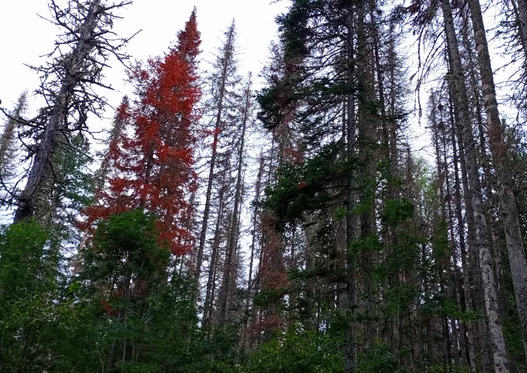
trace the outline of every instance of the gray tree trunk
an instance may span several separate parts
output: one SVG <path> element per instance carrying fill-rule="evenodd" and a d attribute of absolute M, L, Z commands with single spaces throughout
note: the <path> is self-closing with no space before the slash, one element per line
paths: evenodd
<path fill-rule="evenodd" d="M 354 191 L 352 177 L 348 182 L 346 213 L 346 246 L 345 248 L 347 273 L 346 274 L 346 298 L 343 304 L 345 313 L 348 319 L 346 335 L 345 356 L 345 373 L 353 373 L 356 371 L 357 349 L 356 343 L 357 333 L 357 327 L 354 321 L 356 301 L 355 256 L 349 249 L 351 245 L 356 238 L 356 219 L 353 213 L 356 205 L 356 192 Z M 355 11 L 353 5 L 350 4 L 347 9 L 346 24 L 347 32 L 346 36 L 348 65 L 347 74 L 347 82 L 349 91 L 345 101 L 345 121 L 344 125 L 347 147 L 347 157 L 352 158 L 356 150 L 356 132 L 357 128 L 356 117 L 356 103 L 354 89 L 355 73 L 355 43 L 354 39 L 355 23 Z"/>
<path fill-rule="evenodd" d="M 62 32 L 53 52 L 48 55 L 52 61 L 34 69 L 39 72 L 42 82 L 39 92 L 45 99 L 48 105 L 34 121 L 34 125 L 43 130 L 38 133 L 40 139 L 36 146 L 36 150 L 24 190 L 18 198 L 18 206 L 14 218 L 14 223 L 32 217 L 44 225 L 50 223 L 55 213 L 54 199 L 59 195 L 55 191 L 55 184 L 62 176 L 61 157 L 71 150 L 71 132 L 76 131 L 87 131 L 86 122 L 89 113 L 100 114 L 106 104 L 105 97 L 93 91 L 93 86 L 112 88 L 102 83 L 102 71 L 106 66 L 107 59 L 112 55 L 122 62 L 129 57 L 120 52 L 121 48 L 131 39 L 109 38 L 115 21 L 119 17 L 112 13 L 115 9 L 131 4 L 131 0 L 127 0 L 107 6 L 103 5 L 103 0 L 70 0 L 62 10 L 53 0 L 48 4 L 52 15 L 51 22 L 60 28 Z"/>
<path fill-rule="evenodd" d="M 217 158 L 219 135 L 224 126 L 224 112 L 229 78 L 232 73 L 232 68 L 234 64 L 235 53 L 235 39 L 236 35 L 234 23 L 232 23 L 226 34 L 226 39 L 221 51 L 222 55 L 218 57 L 221 64 L 221 70 L 219 76 L 219 85 L 217 88 L 217 96 L 215 104 L 215 118 L 213 131 L 214 131 L 209 170 L 203 215 L 198 245 L 198 249 L 195 262 L 194 275 L 195 279 L 199 282 L 203 261 L 203 257 L 206 241 L 211 204 L 213 182 L 216 175 L 215 170 Z"/>
<path fill-rule="evenodd" d="M 259 212 L 256 207 L 252 215 L 252 233 L 250 257 L 246 299 L 242 329 L 242 335 L 240 343 L 242 348 L 246 348 L 249 344 L 247 340 L 248 338 L 248 333 L 249 315 L 251 308 L 251 303 L 254 304 L 252 295 L 254 291 L 254 284 L 253 286 L 255 269 L 254 267 L 256 256 L 258 252 L 257 245 L 257 238 L 260 231 L 259 226 Z M 263 153 L 260 157 L 259 167 L 255 185 L 255 190 L 254 201 L 259 201 L 261 196 L 261 189 L 265 163 Z"/>
<path fill-rule="evenodd" d="M 485 303 L 490 335 L 493 346 L 493 353 L 495 372 L 509 372 L 509 365 L 499 312 L 498 291 L 495 276 L 492 265 L 491 248 L 488 232 L 486 217 L 482 210 L 482 202 L 481 189 L 478 171 L 476 148 L 468 108 L 468 101 L 464 77 L 452 12 L 449 0 L 441 0 L 445 29 L 448 53 L 452 70 L 451 74 L 453 94 L 456 108 L 458 112 L 461 138 L 460 149 L 462 145 L 466 156 L 470 195 L 474 216 L 474 228 L 476 245 L 479 255 L 479 263 L 481 270 L 485 299 Z"/>
<path fill-rule="evenodd" d="M 226 198 L 225 197 L 225 192 L 228 187 L 227 183 L 225 181 L 226 172 L 223 172 L 220 184 L 218 198 L 219 203 L 217 209 L 217 214 L 210 256 L 210 261 L 208 275 L 208 279 L 206 285 L 205 300 L 203 306 L 204 311 L 203 316 L 203 325 L 207 326 L 211 324 L 214 311 L 214 303 L 216 290 L 217 274 L 218 265 L 220 250 L 220 244 L 222 232 L 222 228 L 221 225 L 224 214 Z"/>
<path fill-rule="evenodd" d="M 226 321 L 229 306 L 233 290 L 234 290 L 236 277 L 236 256 L 239 238 L 240 224 L 240 219 L 244 178 L 243 172 L 244 168 L 245 144 L 246 130 L 251 117 L 251 109 L 252 105 L 251 100 L 252 91 L 251 87 L 252 83 L 252 79 L 249 74 L 247 85 L 244 91 L 244 102 L 242 110 L 241 132 L 239 138 L 237 166 L 236 173 L 237 171 L 235 190 L 234 205 L 227 243 L 227 247 L 226 258 L 223 276 L 223 292 L 220 301 L 219 320 L 220 324 Z"/>
<path fill-rule="evenodd" d="M 527 357 L 527 262 L 525 256 L 525 250 L 515 197 L 512 187 L 513 183 L 507 158 L 507 148 L 503 138 L 503 129 L 500 120 L 493 76 L 485 29 L 479 0 L 468 0 L 473 27 L 483 92 L 484 104 L 486 113 L 490 147 L 496 171 L 499 191 L 498 195 L 504 224 L 506 241 L 514 289 L 518 315 L 521 323 L 523 343 L 525 357 Z"/>
<path fill-rule="evenodd" d="M 521 42 L 522 47 L 526 61 L 527 63 L 527 0 L 511 0 L 515 15 L 517 19 L 518 32 Z"/>
<path fill-rule="evenodd" d="M 69 102 L 89 66 L 87 64 L 94 46 L 91 42 L 100 18 L 101 0 L 93 0 L 88 13 L 83 23 L 79 39 L 65 68 L 65 75 L 60 83 L 61 87 L 58 93 L 48 121 L 45 127 L 42 140 L 39 144 L 27 182 L 26 186 L 20 198 L 19 205 L 14 218 L 15 223 L 30 217 L 34 217 L 43 224 L 47 224 L 51 217 L 50 204 L 55 176 L 54 171 L 57 167 L 54 163 L 54 158 L 65 140 L 65 132 L 67 128 L 66 118 L 68 117 L 68 108 L 71 103 Z"/>
<path fill-rule="evenodd" d="M 96 191 L 102 189 L 107 178 L 110 167 L 111 161 L 110 157 L 112 148 L 119 146 L 119 142 L 120 138 L 124 131 L 127 124 L 123 118 L 119 117 L 118 113 L 117 113 L 114 120 L 113 127 L 110 132 L 110 136 L 108 140 L 108 148 L 104 156 L 99 169 L 97 173 L 97 178 L 95 187 Z M 118 109 L 127 108 L 129 103 L 128 97 L 124 96 Z"/>

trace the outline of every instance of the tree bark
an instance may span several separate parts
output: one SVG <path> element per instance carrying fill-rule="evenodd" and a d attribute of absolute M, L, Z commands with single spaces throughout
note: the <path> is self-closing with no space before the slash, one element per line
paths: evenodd
<path fill-rule="evenodd" d="M 108 6 L 102 5 L 102 0 L 69 0 L 62 9 L 53 0 L 48 4 L 52 15 L 50 22 L 59 27 L 62 31 L 53 51 L 47 55 L 52 61 L 33 69 L 40 73 L 41 83 L 38 93 L 44 98 L 47 104 L 32 122 L 33 128 L 29 131 L 38 136 L 35 152 L 25 188 L 18 198 L 18 207 L 15 213 L 14 222 L 33 217 L 43 225 L 48 225 L 56 214 L 57 205 L 52 203 L 62 197 L 57 187 L 64 175 L 64 155 L 71 152 L 74 131 L 84 132 L 88 131 L 86 123 L 89 113 L 100 114 L 107 103 L 105 97 L 94 91 L 93 86 L 112 88 L 102 83 L 102 71 L 107 66 L 106 61 L 112 55 L 120 61 L 126 60 L 128 56 L 120 51 L 130 39 L 112 38 L 114 21 L 120 17 L 112 13 L 114 9 L 130 4 L 132 0 L 127 0 Z"/>
<path fill-rule="evenodd" d="M 229 187 L 225 181 L 225 176 L 226 172 L 224 172 L 222 176 L 221 183 L 219 189 L 217 214 L 215 226 L 215 230 L 211 250 L 207 284 L 206 285 L 205 300 L 203 306 L 204 311 L 203 316 L 203 325 L 207 327 L 211 323 L 214 311 L 214 302 L 216 282 L 217 278 L 216 275 L 218 267 L 218 261 L 220 253 L 220 245 L 222 230 L 221 225 L 225 208 L 225 190 Z"/>
<path fill-rule="evenodd" d="M 219 79 L 218 96 L 215 106 L 216 111 L 213 131 L 213 139 L 209 169 L 209 173 L 207 181 L 207 185 L 203 215 L 194 270 L 194 278 L 199 281 L 201 273 L 201 269 L 203 262 L 203 257 L 206 240 L 210 213 L 212 192 L 213 182 L 216 175 L 215 170 L 217 159 L 218 146 L 219 136 L 224 126 L 223 119 L 223 113 L 225 109 L 225 100 L 226 100 L 229 75 L 232 74 L 231 68 L 234 63 L 234 57 L 235 28 L 233 22 L 227 32 L 226 36 L 226 40 L 222 50 L 223 54 L 220 56 L 221 68 Z"/>
<path fill-rule="evenodd" d="M 241 347 L 246 348 L 249 344 L 247 340 L 248 334 L 249 314 L 250 312 L 251 302 L 254 303 L 252 295 L 254 291 L 254 285 L 253 287 L 255 269 L 254 265 L 257 253 L 258 253 L 257 246 L 257 233 L 260 232 L 259 225 L 259 211 L 255 208 L 252 218 L 252 233 L 250 258 L 248 279 L 245 309 L 244 314 L 244 319 L 242 328 Z M 254 202 L 259 202 L 261 195 L 261 191 L 262 181 L 265 163 L 263 154 L 261 153 L 258 172 L 256 180 L 255 189 Z"/>
<path fill-rule="evenodd" d="M 14 156 L 15 155 L 13 150 L 15 137 L 17 128 L 20 126 L 20 120 L 27 107 L 27 92 L 23 92 L 19 97 L 16 105 L 12 112 L 10 113 L 2 134 L 0 138 L 0 180 L 3 187 L 11 173 L 12 163 L 15 161 Z"/>
<path fill-rule="evenodd" d="M 346 297 L 345 302 L 343 302 L 345 314 L 347 318 L 346 344 L 345 347 L 345 373 L 353 373 L 356 371 L 357 349 L 356 343 L 357 333 L 357 327 L 355 322 L 356 294 L 355 263 L 356 259 L 354 254 L 350 249 L 351 245 L 356 237 L 356 231 L 355 229 L 356 219 L 353 213 L 356 203 L 356 192 L 354 191 L 352 178 L 350 177 L 347 188 L 346 221 L 346 244 L 344 252 L 346 256 Z M 347 61 L 347 87 L 349 91 L 345 100 L 345 132 L 347 148 L 347 157 L 351 159 L 356 151 L 356 132 L 357 128 L 356 117 L 356 103 L 354 89 L 355 73 L 355 43 L 354 39 L 355 23 L 355 11 L 353 5 L 350 4 L 347 9 L 346 21 Z"/>
<path fill-rule="evenodd" d="M 470 195 L 474 216 L 474 228 L 476 248 L 479 254 L 479 263 L 482 275 L 486 310 L 493 349 L 494 366 L 497 373 L 509 372 L 509 365 L 499 312 L 498 291 L 494 272 L 492 266 L 491 250 L 486 217 L 482 210 L 482 200 L 475 144 L 468 108 L 468 102 L 466 88 L 452 12 L 449 0 L 441 0 L 449 59 L 450 61 L 452 86 L 456 109 L 458 110 L 461 140 L 460 149 L 462 145 L 467 159 L 467 167 Z"/>
<path fill-rule="evenodd" d="M 507 158 L 507 148 L 503 138 L 503 129 L 500 120 L 490 57 L 484 24 L 479 0 L 469 0 L 468 3 L 472 21 L 482 85 L 483 95 L 488 127 L 490 147 L 496 171 L 499 191 L 498 195 L 501 209 L 501 213 L 504 223 L 506 242 L 510 265 L 518 314 L 521 324 L 524 352 L 527 359 L 527 261 L 525 255 L 525 250 L 516 202 L 515 195 L 512 188 L 513 183 Z"/>
<path fill-rule="evenodd" d="M 251 104 L 251 92 L 252 79 L 250 75 L 248 81 L 244 94 L 244 103 L 241 111 L 242 115 L 241 127 L 241 131 L 239 139 L 238 151 L 236 184 L 235 189 L 234 204 L 227 242 L 227 247 L 226 258 L 223 276 L 223 293 L 220 301 L 219 324 L 224 323 L 226 321 L 232 290 L 231 288 L 235 287 L 236 265 L 236 255 L 239 237 L 240 225 L 240 211 L 244 179 L 243 175 L 245 148 L 245 140 L 247 126 L 250 119 Z"/>
<path fill-rule="evenodd" d="M 34 217 L 46 226 L 50 221 L 53 211 L 50 211 L 50 202 L 53 192 L 56 165 L 54 163 L 54 158 L 62 145 L 67 127 L 66 119 L 68 115 L 70 100 L 87 70 L 86 61 L 90 60 L 90 54 L 94 48 L 93 39 L 101 14 L 101 0 L 92 0 L 88 14 L 82 23 L 82 31 L 65 69 L 65 73 L 48 121 L 43 134 L 42 140 L 39 144 L 27 182 L 26 186 L 19 200 L 19 206 L 15 214 L 14 224 L 27 218 Z"/>
<path fill-rule="evenodd" d="M 518 34 L 520 38 L 522 47 L 524 53 L 524 57 L 527 64 L 527 0 L 511 0 L 517 21 L 518 29 Z"/>

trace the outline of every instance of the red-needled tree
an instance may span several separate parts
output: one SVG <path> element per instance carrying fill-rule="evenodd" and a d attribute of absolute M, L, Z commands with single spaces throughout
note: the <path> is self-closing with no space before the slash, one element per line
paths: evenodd
<path fill-rule="evenodd" d="M 195 138 L 192 134 L 191 127 L 199 119 L 195 106 L 200 96 L 200 90 L 197 84 L 197 56 L 199 52 L 200 35 L 197 29 L 195 10 L 193 11 L 183 31 L 179 32 L 177 43 L 164 57 L 151 59 L 144 65 L 137 65 L 130 76 L 136 88 L 137 98 L 131 103 L 120 107 L 116 119 L 130 124 L 130 135 L 121 129 L 119 138 L 113 139 L 107 158 L 108 165 L 106 186 L 99 191 L 96 203 L 87 209 L 86 228 L 93 227 L 93 223 L 114 214 L 139 208 L 144 209 L 155 214 L 157 218 L 156 227 L 159 232 L 158 242 L 168 246 L 173 254 L 183 254 L 189 251 L 192 241 L 191 233 L 185 227 L 184 222 L 189 219 L 192 209 L 188 201 L 188 195 L 195 187 L 195 174 L 192 169 Z"/>

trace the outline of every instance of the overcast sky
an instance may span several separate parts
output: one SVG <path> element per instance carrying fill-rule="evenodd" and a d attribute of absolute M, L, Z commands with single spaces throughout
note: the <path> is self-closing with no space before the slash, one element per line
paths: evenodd
<path fill-rule="evenodd" d="M 275 38 L 276 28 L 274 17 L 285 9 L 286 1 L 282 1 L 277 4 L 270 4 L 271 0 L 195 0 L 191 1 L 171 0 L 135 0 L 134 3 L 120 12 L 123 17 L 116 25 L 115 30 L 122 36 L 129 36 L 142 28 L 142 32 L 132 40 L 127 51 L 131 56 L 142 61 L 148 57 L 163 54 L 175 39 L 177 33 L 188 19 L 193 7 L 197 7 L 198 26 L 202 37 L 202 59 L 210 59 L 215 50 L 220 44 L 223 33 L 234 17 L 237 26 L 240 55 L 240 71 L 244 73 L 250 71 L 257 75 L 266 58 L 270 41 Z M 2 106 L 10 109 L 13 103 L 21 92 L 26 89 L 31 93 L 38 86 L 38 80 L 35 74 L 23 64 L 37 65 L 43 62 L 39 56 L 52 50 L 57 29 L 37 15 L 48 17 L 47 0 L 17 0 L 3 2 L 0 17 L 0 98 L 3 102 Z M 122 94 L 124 73 L 117 65 L 111 70 L 104 71 L 108 81 L 118 91 L 109 96 L 112 104 L 117 104 Z M 31 109 L 35 110 L 38 104 L 33 103 Z M 66 0 L 57 0 L 58 4 Z"/>

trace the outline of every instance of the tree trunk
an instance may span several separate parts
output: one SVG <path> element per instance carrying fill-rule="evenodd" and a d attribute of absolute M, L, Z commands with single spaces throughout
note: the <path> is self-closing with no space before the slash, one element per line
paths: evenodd
<path fill-rule="evenodd" d="M 101 0 L 92 0 L 89 11 L 82 25 L 82 31 L 75 47 L 71 54 L 71 58 L 65 68 L 65 75 L 60 83 L 61 87 L 56 97 L 49 119 L 46 124 L 42 138 L 37 150 L 28 178 L 26 186 L 19 200 L 19 206 L 15 214 L 14 224 L 27 218 L 34 217 L 45 226 L 49 223 L 53 214 L 50 204 L 52 196 L 55 177 L 55 170 L 59 168 L 55 163 L 55 157 L 66 140 L 65 136 L 67 125 L 66 119 L 68 115 L 70 100 L 83 77 L 87 69 L 86 62 L 91 58 L 90 54 L 94 48 L 93 39 L 101 14 Z"/>
<path fill-rule="evenodd" d="M 222 174 L 221 184 L 219 188 L 217 215 L 216 219 L 214 235 L 211 249 L 208 276 L 206 287 L 205 300 L 203 306 L 204 311 L 203 316 L 203 326 L 207 326 L 211 324 L 213 313 L 216 282 L 216 276 L 218 265 L 218 261 L 220 253 L 221 229 L 221 223 L 223 218 L 225 207 L 225 192 L 228 187 L 225 176 L 226 172 Z"/>
<path fill-rule="evenodd" d="M 377 99 L 375 94 L 374 73 L 374 54 L 372 30 L 374 19 L 366 23 L 368 13 L 375 10 L 375 1 L 364 1 L 359 2 L 357 6 L 357 57 L 356 61 L 357 67 L 357 86 L 358 102 L 357 109 L 358 123 L 357 155 L 359 159 L 357 185 L 359 189 L 359 202 L 363 211 L 359 215 L 360 225 L 360 240 L 367 240 L 376 235 L 375 214 L 376 200 L 375 196 L 376 190 L 376 167 L 378 159 L 378 152 L 376 138 L 379 119 L 376 106 Z M 360 344 L 362 348 L 367 349 L 375 339 L 374 320 L 376 316 L 375 301 L 375 296 L 372 284 L 371 272 L 374 260 L 374 252 L 365 246 L 359 255 L 359 265 L 362 278 L 359 299 L 363 299 L 359 308 L 363 313 L 364 319 L 362 323 L 364 343 Z"/>
<path fill-rule="evenodd" d="M 14 142 L 17 128 L 20 126 L 20 120 L 27 107 L 27 92 L 23 92 L 19 97 L 16 105 L 12 112 L 10 113 L 2 135 L 0 138 L 0 181 L 3 187 L 7 189 L 6 183 L 7 179 L 11 176 L 13 163 L 15 161 Z M 11 191 L 5 190 L 9 193 Z"/>
<path fill-rule="evenodd" d="M 223 47 L 223 54 L 221 57 L 221 70 L 219 79 L 218 96 L 215 106 L 216 111 L 213 132 L 213 139 L 209 169 L 209 173 L 207 181 L 207 185 L 203 215 L 194 270 L 194 277 L 198 282 L 200 278 L 204 251 L 208 227 L 208 222 L 210 214 L 212 192 L 213 182 L 216 175 L 215 170 L 217 159 L 218 146 L 219 136 L 224 126 L 223 119 L 223 113 L 225 109 L 225 101 L 227 93 L 229 75 L 232 74 L 231 68 L 234 62 L 234 51 L 235 33 L 234 22 L 230 27 L 226 35 L 227 38 Z"/>
<path fill-rule="evenodd" d="M 524 53 L 524 57 L 527 64 L 527 0 L 511 0 L 514 10 L 518 27 L 518 32 L 521 42 L 522 48 Z"/>
<path fill-rule="evenodd" d="M 128 96 L 124 96 L 118 109 L 114 120 L 113 127 L 110 132 L 110 136 L 108 140 L 108 149 L 105 154 L 97 174 L 96 184 L 95 186 L 96 194 L 104 188 L 104 183 L 107 179 L 108 172 L 110 171 L 112 148 L 119 146 L 119 143 L 121 136 L 125 130 L 127 124 L 126 117 L 126 110 L 128 110 L 129 104 Z"/>
<path fill-rule="evenodd" d="M 259 213 L 255 206 L 252 218 L 252 233 L 250 258 L 248 279 L 247 288 L 246 301 L 244 313 L 244 319 L 242 327 L 241 347 L 246 348 L 249 344 L 247 340 L 248 334 L 249 314 L 251 310 L 251 303 L 253 300 L 252 295 L 254 290 L 253 281 L 254 283 L 253 275 L 255 271 L 254 266 L 255 261 L 258 250 L 257 249 L 257 238 L 259 230 L 259 218 L 258 220 Z M 261 188 L 264 169 L 264 157 L 261 153 L 258 172 L 255 187 L 255 191 L 254 202 L 259 202 L 261 195 Z"/>
<path fill-rule="evenodd" d="M 479 0 L 468 0 L 473 27 L 482 84 L 484 103 L 487 119 L 490 147 L 496 170 L 499 192 L 498 194 L 505 231 L 506 242 L 511 270 L 518 315 L 521 323 L 524 353 L 527 359 L 527 262 L 525 256 L 525 250 L 515 197 L 512 187 L 512 179 L 507 159 L 507 148 L 503 138 L 503 130 L 500 120 L 491 63 L 481 9 Z"/>
<path fill-rule="evenodd" d="M 349 249 L 351 245 L 356 237 L 355 227 L 356 219 L 353 213 L 356 203 L 356 193 L 354 190 L 351 176 L 348 182 L 346 213 L 346 246 L 344 252 L 346 256 L 346 298 L 344 303 L 344 311 L 348 321 L 346 334 L 345 357 L 345 373 L 354 373 L 356 369 L 357 350 L 356 343 L 357 326 L 354 320 L 355 315 L 356 303 L 355 255 Z M 348 93 L 345 102 L 346 115 L 345 116 L 345 132 L 347 147 L 347 157 L 351 159 L 356 151 L 356 131 L 357 127 L 356 120 L 356 105 L 354 89 L 355 71 L 355 47 L 354 36 L 355 12 L 352 4 L 347 7 L 346 24 L 347 32 L 346 36 L 347 46 L 347 75 Z"/>
<path fill-rule="evenodd" d="M 236 255 L 238 243 L 240 227 L 240 211 L 243 188 L 243 175 L 245 148 L 245 139 L 247 126 L 250 119 L 251 104 L 251 92 L 252 79 L 249 75 L 247 86 L 244 93 L 244 105 L 241 111 L 243 116 L 241 123 L 241 131 L 239 139 L 238 151 L 236 184 L 235 189 L 234 204 L 231 223 L 229 229 L 229 233 L 227 241 L 227 246 L 226 259 L 223 276 L 223 293 L 220 302 L 219 323 L 221 324 L 226 321 L 232 290 L 234 290 L 230 288 L 235 287 L 236 265 Z"/>
<path fill-rule="evenodd" d="M 474 225 L 475 241 L 479 256 L 479 263 L 482 275 L 489 329 L 493 346 L 494 367 L 496 372 L 509 372 L 509 363 L 506 352 L 505 344 L 499 312 L 498 291 L 494 272 L 492 266 L 491 250 L 486 218 L 482 210 L 482 202 L 481 189 L 478 171 L 476 150 L 468 108 L 468 102 L 466 89 L 452 12 L 449 0 L 441 0 L 448 52 L 451 68 L 451 74 L 453 94 L 459 122 L 461 139 L 460 149 L 462 145 L 467 159 L 467 169 L 470 195 L 474 216 Z"/>

